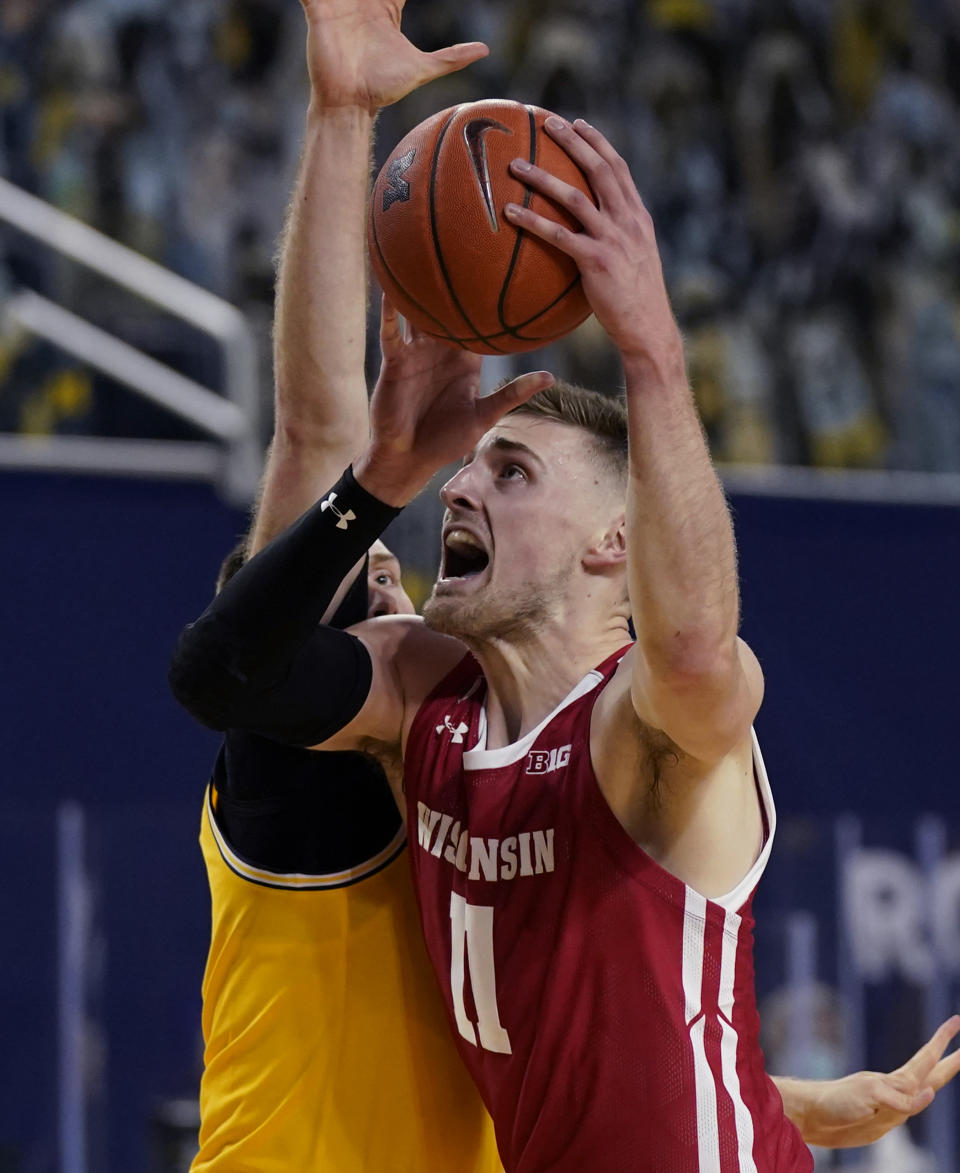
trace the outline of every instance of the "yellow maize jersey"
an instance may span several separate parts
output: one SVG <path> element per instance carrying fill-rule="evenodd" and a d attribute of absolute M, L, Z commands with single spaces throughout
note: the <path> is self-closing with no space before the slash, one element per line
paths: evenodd
<path fill-rule="evenodd" d="M 253 866 L 231 850 L 214 818 L 212 786 L 205 799 L 200 836 L 212 898 L 212 938 L 203 984 L 205 1067 L 201 1088 L 200 1148 L 191 1173 L 493 1173 L 501 1171 L 489 1118 L 457 1055 L 423 944 L 402 829 L 384 851 L 358 868 L 327 876 L 283 875 Z"/>

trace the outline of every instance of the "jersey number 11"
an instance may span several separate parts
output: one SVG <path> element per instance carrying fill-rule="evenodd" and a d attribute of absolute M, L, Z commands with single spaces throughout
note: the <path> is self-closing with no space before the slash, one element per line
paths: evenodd
<path fill-rule="evenodd" d="M 493 942 L 493 907 L 468 904 L 462 896 L 452 891 L 450 908 L 451 926 L 451 986 L 454 1011 L 459 1032 L 467 1041 L 475 1045 L 479 1042 L 484 1049 L 495 1053 L 512 1054 L 509 1034 L 501 1024 L 497 1005 Z M 464 1000 L 465 958 L 467 959 L 477 1018 L 476 1028 L 467 1016 Z"/>

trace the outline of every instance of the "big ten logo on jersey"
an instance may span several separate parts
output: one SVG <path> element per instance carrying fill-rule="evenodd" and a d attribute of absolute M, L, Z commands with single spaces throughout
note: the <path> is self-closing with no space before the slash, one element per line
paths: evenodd
<path fill-rule="evenodd" d="M 564 746 L 532 751 L 527 755 L 526 774 L 544 774 L 554 772 L 566 766 L 569 762 L 572 746 L 568 744 Z"/>
<path fill-rule="evenodd" d="M 499 838 L 474 836 L 451 815 L 432 810 L 423 803 L 418 802 L 418 845 L 435 858 L 442 858 L 473 880 L 512 880 L 519 876 L 532 876 L 555 872 L 554 828 L 525 831 Z"/>

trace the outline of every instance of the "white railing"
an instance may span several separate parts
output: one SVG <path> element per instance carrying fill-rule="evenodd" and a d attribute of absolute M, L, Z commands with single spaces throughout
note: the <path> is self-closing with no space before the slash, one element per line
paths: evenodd
<path fill-rule="evenodd" d="M 236 307 L 0 178 L 0 219 L 46 246 L 110 280 L 216 340 L 223 356 L 224 396 L 214 392 L 32 291 L 20 290 L 7 299 L 4 309 L 7 322 L 42 338 L 212 436 L 213 443 L 62 436 L 42 437 L 0 436 L 0 467 L 215 480 L 228 500 L 243 505 L 253 498 L 261 469 L 259 371 L 256 341 L 249 323 Z"/>

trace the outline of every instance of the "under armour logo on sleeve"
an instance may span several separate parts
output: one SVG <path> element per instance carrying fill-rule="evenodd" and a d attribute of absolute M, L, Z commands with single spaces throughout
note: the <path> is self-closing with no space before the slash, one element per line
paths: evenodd
<path fill-rule="evenodd" d="M 347 530 L 350 521 L 356 520 L 356 515 L 352 510 L 348 510 L 344 513 L 339 510 L 334 503 L 337 498 L 336 492 L 330 492 L 329 496 L 321 502 L 321 512 L 325 512 L 329 509 L 338 519 L 335 527 L 342 530 Z"/>

